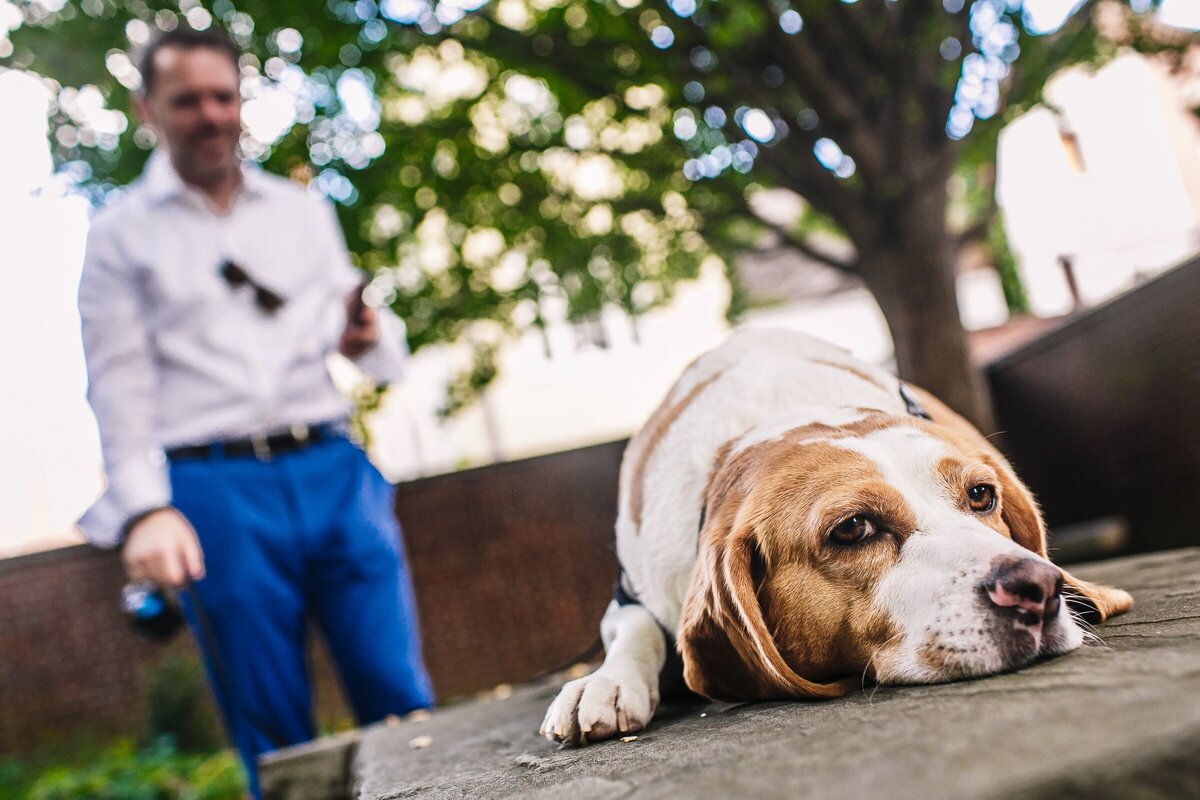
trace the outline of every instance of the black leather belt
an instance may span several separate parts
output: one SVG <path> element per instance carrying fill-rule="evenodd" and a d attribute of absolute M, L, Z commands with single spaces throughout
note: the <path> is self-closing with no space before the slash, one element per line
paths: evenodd
<path fill-rule="evenodd" d="M 342 436 L 340 429 L 334 423 L 320 423 L 313 425 L 300 424 L 293 426 L 286 431 L 249 437 L 167 449 L 166 456 L 171 461 L 203 459 L 215 457 L 254 457 L 261 461 L 267 461 L 276 455 L 302 450 L 313 444 Z"/>

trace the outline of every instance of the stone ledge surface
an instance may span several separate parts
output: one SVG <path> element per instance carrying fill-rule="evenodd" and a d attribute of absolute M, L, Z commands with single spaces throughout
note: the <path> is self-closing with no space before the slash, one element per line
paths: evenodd
<path fill-rule="evenodd" d="M 358 729 L 271 752 L 260 756 L 258 763 L 261 793 L 266 800 L 340 800 L 346 796 L 354 754 L 361 734 Z"/>
<path fill-rule="evenodd" d="M 577 749 L 558 749 L 536 734 L 543 712 L 557 690 L 557 682 L 522 687 L 505 700 L 469 703 L 436 712 L 427 720 L 364 730 L 353 767 L 349 796 L 366 800 L 493 798 L 598 800 L 612 798 L 973 798 L 1015 800 L 1039 798 L 1200 798 L 1200 547 L 1103 562 L 1071 570 L 1081 577 L 1125 588 L 1136 597 L 1133 611 L 1097 628 L 1100 641 L 1069 655 L 989 679 L 934 686 L 876 688 L 824 703 L 795 702 L 665 709 L 634 742 L 611 741 Z"/>

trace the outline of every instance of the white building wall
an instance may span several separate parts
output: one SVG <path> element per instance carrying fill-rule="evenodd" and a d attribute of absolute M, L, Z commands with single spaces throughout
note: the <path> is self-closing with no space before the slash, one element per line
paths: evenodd
<path fill-rule="evenodd" d="M 999 139 L 997 193 L 1035 314 L 1050 315 L 1070 312 L 1072 304 L 1058 256 L 1071 256 L 1081 297 L 1088 306 L 1108 298 L 1196 253 L 1199 244 L 1197 207 L 1191 198 L 1200 196 L 1196 181 L 1198 134 L 1195 120 L 1185 120 L 1177 81 L 1170 81 L 1162 68 L 1139 56 L 1131 54 L 1119 57 L 1095 73 L 1082 69 L 1069 70 L 1048 85 L 1047 96 L 1060 114 L 1041 106 L 1013 122 L 1002 133 Z M 1064 129 L 1074 132 L 1082 159 L 1082 172 L 1072 168 L 1060 131 Z"/>

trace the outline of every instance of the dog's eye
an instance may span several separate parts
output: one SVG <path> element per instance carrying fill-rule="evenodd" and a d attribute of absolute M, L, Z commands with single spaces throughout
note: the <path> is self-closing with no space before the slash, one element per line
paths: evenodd
<path fill-rule="evenodd" d="M 994 509 L 996 502 L 995 490 L 992 486 L 985 484 L 980 484 L 972 487 L 968 490 L 968 503 L 971 510 L 980 513 L 987 513 Z"/>
<path fill-rule="evenodd" d="M 846 545 L 856 544 L 877 535 L 879 531 L 876 521 L 866 515 L 856 515 L 846 519 L 833 528 L 829 537 L 836 543 Z"/>

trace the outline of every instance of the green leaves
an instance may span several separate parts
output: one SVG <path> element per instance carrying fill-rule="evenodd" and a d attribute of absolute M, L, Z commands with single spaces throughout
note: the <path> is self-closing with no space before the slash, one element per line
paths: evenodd
<path fill-rule="evenodd" d="M 674 285 L 697 275 L 703 261 L 753 246 L 765 228 L 747 201 L 751 187 L 787 190 L 806 199 L 806 215 L 787 231 L 801 254 L 807 218 L 840 230 L 859 252 L 874 251 L 896 231 L 888 216 L 959 166 L 974 173 L 994 160 L 996 135 L 1011 113 L 1037 101 L 1048 77 L 1064 65 L 1103 59 L 1114 47 L 1096 28 L 1091 1 L 1051 34 L 1034 35 L 1020 7 L 997 0 L 933 3 L 902 0 L 755 2 L 748 0 L 503 0 L 465 3 L 434 0 L 333 0 L 309 7 L 255 0 L 168 3 L 155 0 L 69 0 L 65 3 L 22 0 L 23 26 L 14 31 L 6 65 L 47 75 L 56 101 L 52 116 L 55 156 L 98 192 L 136 177 L 152 139 L 127 113 L 134 49 L 156 28 L 215 19 L 248 49 L 243 65 L 247 98 L 245 151 L 271 169 L 306 181 L 335 200 L 358 265 L 391 281 L 395 308 L 407 320 L 412 348 L 461 337 L 482 322 L 513 335 L 559 321 L 587 318 L 609 304 L 637 314 L 670 300 Z M 1126 10 L 1124 39 L 1140 49 L 1177 52 L 1195 38 L 1163 39 Z M 973 181 L 972 207 L 989 214 L 990 183 Z"/>

